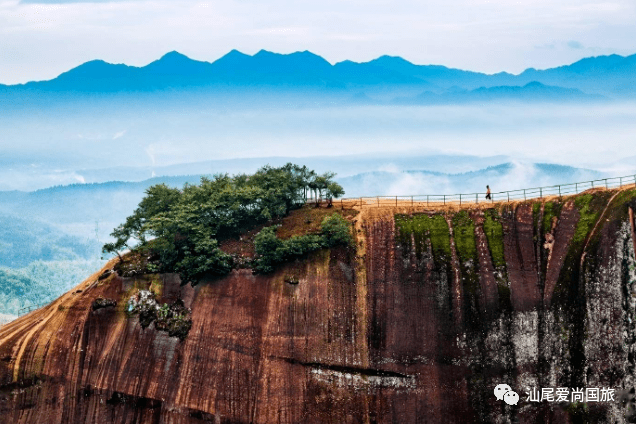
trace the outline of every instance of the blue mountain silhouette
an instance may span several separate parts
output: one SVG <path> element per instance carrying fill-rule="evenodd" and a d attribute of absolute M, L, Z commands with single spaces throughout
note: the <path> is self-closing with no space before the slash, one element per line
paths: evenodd
<path fill-rule="evenodd" d="M 483 87 L 473 90 L 465 90 L 457 89 L 441 94 L 437 94 L 430 91 L 426 91 L 414 97 L 408 98 L 398 98 L 393 101 L 397 104 L 437 104 L 502 101 L 508 101 L 512 100 L 528 102 L 556 102 L 579 101 L 598 101 L 607 99 L 601 95 L 587 94 L 578 89 L 544 85 L 536 80 L 523 86 L 505 86 Z"/>
<path fill-rule="evenodd" d="M 362 94 L 371 96 L 381 90 L 389 98 L 415 97 L 420 92 L 415 102 L 440 97 L 445 101 L 461 100 L 467 97 L 545 98 L 560 99 L 597 99 L 599 95 L 610 97 L 629 97 L 636 94 L 636 55 L 626 57 L 615 55 L 586 58 L 569 65 L 543 70 L 528 69 L 517 76 L 509 73 L 487 74 L 451 68 L 438 65 L 416 65 L 400 57 L 385 56 L 363 63 L 344 61 L 333 65 L 321 57 L 308 51 L 282 54 L 262 50 L 252 56 L 233 50 L 212 63 L 194 60 L 176 51 L 169 52 L 159 59 L 143 67 L 107 63 L 101 60 L 89 61 L 50 80 L 10 86 L 0 86 L 0 94 L 7 95 L 14 93 L 68 93 L 149 92 L 188 89 L 209 89 L 211 94 L 221 89 L 247 92 L 267 88 L 272 93 L 284 88 L 286 93 L 304 93 L 310 90 L 317 96 L 339 93 L 345 98 L 361 98 Z"/>

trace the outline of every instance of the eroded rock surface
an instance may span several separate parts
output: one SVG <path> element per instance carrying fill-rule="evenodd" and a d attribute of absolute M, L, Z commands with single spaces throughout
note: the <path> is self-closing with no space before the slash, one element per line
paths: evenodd
<path fill-rule="evenodd" d="M 362 214 L 358 242 L 364 245 L 364 258 L 342 248 L 318 252 L 304 261 L 287 264 L 270 275 L 254 275 L 248 270 L 237 270 L 224 278 L 182 287 L 176 274 L 122 276 L 110 271 L 115 261 L 51 304 L 0 328 L 0 423 L 13 423 L 520 423 L 633 422 L 629 393 L 636 384 L 636 270 L 634 221 L 628 207 L 636 208 L 634 191 L 597 193 L 574 199 L 511 205 L 488 211 L 426 211 L 419 206 Z M 160 304 L 181 300 L 191 313 L 192 326 L 184 341 L 150 325 L 145 330 L 125 306 L 134 290 L 154 290 Z M 526 387 L 608 387 L 617 390 L 617 401 L 580 404 L 527 401 Z M 499 383 L 509 384 L 520 396 L 519 404 L 512 406 L 496 399 L 492 390 Z M 93 309 L 95 299 L 112 299 L 117 305 Z M 297 285 L 284 282 L 290 274 L 297 278 Z"/>

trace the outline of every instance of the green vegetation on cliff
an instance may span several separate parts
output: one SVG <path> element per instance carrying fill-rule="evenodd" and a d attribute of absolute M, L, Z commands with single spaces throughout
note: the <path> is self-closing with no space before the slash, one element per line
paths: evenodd
<path fill-rule="evenodd" d="M 580 214 L 580 218 L 577 224 L 574 236 L 572 240 L 572 248 L 578 250 L 582 248 L 585 240 L 597 221 L 600 214 L 606 206 L 610 196 L 610 193 L 598 193 L 594 195 L 590 194 L 579 195 L 575 200 L 575 205 Z"/>
<path fill-rule="evenodd" d="M 405 215 L 396 215 L 395 221 L 398 232 L 397 238 L 400 243 L 410 246 L 412 236 L 415 243 L 415 249 L 418 260 L 421 259 L 422 252 L 426 250 L 426 241 L 430 240 L 432 250 L 435 261 L 440 264 L 449 261 L 451 256 L 450 241 L 450 233 L 448 225 L 443 215 L 439 214 L 431 215 L 421 214 L 411 216 Z"/>
<path fill-rule="evenodd" d="M 504 245 L 503 239 L 504 235 L 501 219 L 496 209 L 489 209 L 484 212 L 484 232 L 487 239 L 489 249 L 494 267 L 498 269 L 505 268 Z"/>
<path fill-rule="evenodd" d="M 289 164 L 278 168 L 265 166 L 252 175 L 239 174 L 233 177 L 226 175 L 218 175 L 211 179 L 202 178 L 200 185 L 185 185 L 181 191 L 162 184 L 150 187 L 135 212 L 113 231 L 112 235 L 117 240 L 104 246 L 104 252 L 117 253 L 127 248 L 136 251 L 147 251 L 148 256 L 156 257 L 158 271 L 179 273 L 183 282 L 197 283 L 206 274 L 221 275 L 227 274 L 234 266 L 235 258 L 220 248 L 220 241 L 237 236 L 257 226 L 285 216 L 292 210 L 306 203 L 308 193 L 312 191 L 319 197 L 338 197 L 345 193 L 342 188 L 332 181 L 333 173 L 319 175 L 305 167 Z M 298 252 L 312 250 L 317 242 L 311 236 L 307 240 L 301 239 L 289 241 L 289 251 Z M 267 248 L 279 247 L 266 230 L 262 237 Z M 330 234 L 329 223 L 323 222 L 323 234 L 329 238 L 338 237 L 338 231 Z M 322 241 L 321 246 L 330 244 Z M 290 257 L 286 253 L 280 257 Z"/>
<path fill-rule="evenodd" d="M 453 237 L 459 261 L 459 266 L 462 278 L 462 283 L 466 299 L 464 306 L 467 317 L 467 322 L 471 324 L 475 324 L 479 308 L 479 296 L 480 290 L 478 270 L 478 262 L 475 231 L 475 224 L 467 211 L 463 210 L 458 212 L 452 217 Z"/>
<path fill-rule="evenodd" d="M 511 294 L 507 273 L 507 266 L 504 251 L 504 231 L 500 212 L 495 208 L 484 210 L 484 221 L 483 228 L 493 265 L 495 269 L 495 277 L 497 284 L 500 310 L 511 310 L 510 298 Z"/>
<path fill-rule="evenodd" d="M 475 226 L 467 211 L 463 210 L 453 216 L 452 221 L 454 233 L 454 238 L 458 254 L 461 262 L 465 263 L 472 260 L 473 264 L 477 259 L 477 254 L 475 240 L 475 234 L 474 230 Z"/>
<path fill-rule="evenodd" d="M 559 218 L 563 204 L 564 203 L 558 202 L 545 202 L 544 206 L 543 215 L 543 233 L 544 235 L 552 231 L 553 221 Z"/>
<path fill-rule="evenodd" d="M 321 225 L 322 229 L 321 234 L 296 235 L 284 240 L 276 237 L 276 226 L 267 227 L 257 234 L 254 240 L 256 256 L 254 269 L 259 272 L 272 272 L 274 265 L 297 258 L 324 247 L 332 247 L 338 245 L 350 246 L 353 241 L 350 230 L 350 223 L 339 214 L 332 214 L 324 218 Z"/>

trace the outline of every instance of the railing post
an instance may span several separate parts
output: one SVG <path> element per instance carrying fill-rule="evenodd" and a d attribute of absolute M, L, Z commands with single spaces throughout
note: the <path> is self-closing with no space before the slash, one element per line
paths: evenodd
<path fill-rule="evenodd" d="M 591 181 L 591 187 L 594 188 L 594 181 Z"/>
<path fill-rule="evenodd" d="M 559 192 L 559 197 L 561 197 L 561 186 L 560 185 L 558 186 Z"/>
<path fill-rule="evenodd" d="M 398 203 L 398 198 L 396 195 L 396 208 Z"/>
<path fill-rule="evenodd" d="M 578 183 L 575 183 L 575 194 L 578 194 Z"/>
<path fill-rule="evenodd" d="M 443 203 L 445 206 L 445 199 L 446 195 L 444 195 L 444 203 Z"/>
<path fill-rule="evenodd" d="M 478 204 L 478 194 L 474 195 L 476 196 L 476 204 Z"/>
<path fill-rule="evenodd" d="M 427 208 L 429 205 L 429 195 L 427 195 Z M 636 180 L 636 175 L 635 177 L 635 182 Z"/>
<path fill-rule="evenodd" d="M 510 199 L 509 194 L 510 194 L 508 190 L 507 195 L 507 199 L 509 203 L 510 201 Z"/>
<path fill-rule="evenodd" d="M 619 187 L 620 186 L 621 188 L 623 184 L 622 183 L 622 177 L 620 177 Z"/>
<path fill-rule="evenodd" d="M 459 204 L 461 208 L 462 200 L 462 194 L 460 194 L 459 197 Z"/>
<path fill-rule="evenodd" d="M 542 188 L 540 188 L 540 198 L 542 198 Z"/>
<path fill-rule="evenodd" d="M 413 199 L 413 196 L 411 196 L 411 199 L 412 203 L 411 201 L 412 207 L 414 203 Z"/>
<path fill-rule="evenodd" d="M 608 189 L 608 184 L 607 179 L 606 177 L 605 182 L 606 189 Z"/>
<path fill-rule="evenodd" d="M 527 200 L 526 193 L 526 189 L 523 190 L 524 194 L 524 201 Z"/>

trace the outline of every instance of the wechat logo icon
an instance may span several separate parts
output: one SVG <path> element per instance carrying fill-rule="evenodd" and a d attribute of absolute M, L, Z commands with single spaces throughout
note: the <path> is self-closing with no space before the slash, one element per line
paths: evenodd
<path fill-rule="evenodd" d="M 495 387 L 494 391 L 495 397 L 496 395 L 497 400 L 502 400 L 510 405 L 517 405 L 519 399 L 519 395 L 515 392 L 512 389 L 509 385 L 505 384 L 500 384 Z"/>

